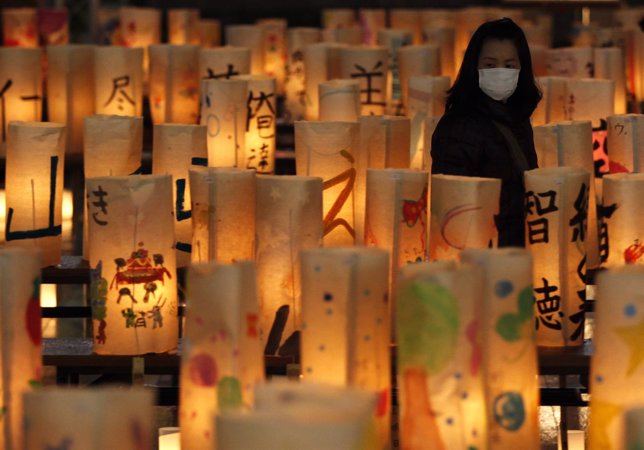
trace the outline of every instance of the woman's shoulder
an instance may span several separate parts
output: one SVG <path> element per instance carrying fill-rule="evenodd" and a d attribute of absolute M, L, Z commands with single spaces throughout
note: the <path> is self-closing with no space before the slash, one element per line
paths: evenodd
<path fill-rule="evenodd" d="M 486 126 L 484 118 L 472 111 L 458 111 L 450 110 L 443 115 L 437 125 L 434 134 L 440 137 L 451 137 L 464 140 L 476 137 L 482 127 Z"/>

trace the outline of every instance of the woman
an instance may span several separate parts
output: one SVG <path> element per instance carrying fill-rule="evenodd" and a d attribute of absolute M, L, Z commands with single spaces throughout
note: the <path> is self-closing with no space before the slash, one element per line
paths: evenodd
<path fill-rule="evenodd" d="M 524 198 L 523 171 L 537 167 L 537 158 L 534 146 L 530 117 L 541 98 L 541 93 L 535 83 L 529 48 L 523 31 L 512 20 L 505 18 L 482 24 L 473 35 L 466 50 L 458 76 L 448 95 L 445 114 L 439 122 L 432 138 L 432 173 L 497 178 L 502 180 L 500 203 L 500 212 L 496 219 L 499 236 L 499 246 L 524 246 Z"/>

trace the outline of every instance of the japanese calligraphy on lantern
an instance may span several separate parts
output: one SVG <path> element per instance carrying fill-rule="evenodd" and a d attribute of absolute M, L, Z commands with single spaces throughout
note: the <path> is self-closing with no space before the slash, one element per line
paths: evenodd
<path fill-rule="evenodd" d="M 95 85 L 95 113 L 100 114 L 110 114 L 128 116 L 142 116 L 143 82 L 143 49 L 139 48 L 107 47 L 96 47 L 94 57 Z"/>
<path fill-rule="evenodd" d="M 388 51 L 385 47 L 364 48 L 360 47 L 349 47 L 340 49 L 340 72 L 341 78 L 352 78 L 360 81 L 361 102 L 362 106 L 361 115 L 384 115 L 387 96 L 387 74 L 389 62 Z"/>
<path fill-rule="evenodd" d="M 251 49 L 240 47 L 225 46 L 223 47 L 201 49 L 199 52 L 199 77 L 203 79 L 228 79 L 234 76 L 239 75 L 250 74 Z"/>
<path fill-rule="evenodd" d="M 624 115 L 615 115 L 607 117 L 607 144 L 610 151 L 610 173 L 631 172 L 641 172 L 643 167 L 642 161 L 644 154 L 640 149 L 644 138 L 644 115 L 640 114 L 626 114 Z"/>
<path fill-rule="evenodd" d="M 305 83 L 304 54 L 304 49 L 307 45 L 315 43 L 320 41 L 320 31 L 316 28 L 289 28 L 287 31 L 287 57 L 285 69 L 285 114 L 287 123 L 305 119 L 306 96 Z"/>

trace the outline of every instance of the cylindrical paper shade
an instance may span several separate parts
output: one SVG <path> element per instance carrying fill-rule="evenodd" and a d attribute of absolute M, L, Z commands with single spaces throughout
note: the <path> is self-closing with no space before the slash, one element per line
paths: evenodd
<path fill-rule="evenodd" d="M 354 79 L 334 79 L 319 84 L 319 95 L 320 115 L 319 119 L 322 121 L 338 121 L 357 122 L 360 115 L 361 106 L 360 101 L 360 82 Z"/>
<path fill-rule="evenodd" d="M 42 117 L 42 76 L 41 69 L 42 51 L 38 49 L 8 48 L 0 48 L 0 80 L 4 80 L 0 90 L 0 102 L 1 106 L 0 115 L 2 122 L 2 143 L 6 143 L 7 129 L 8 123 L 15 120 L 20 121 L 40 121 Z"/>
<path fill-rule="evenodd" d="M 590 414 L 592 418 L 589 433 L 589 450 L 628 448 L 623 441 L 624 421 L 624 412 L 630 408 L 644 404 L 644 393 L 637 389 L 630 389 L 631 383 L 640 384 L 644 378 L 644 372 L 640 355 L 643 350 L 641 343 L 642 329 L 644 321 L 644 298 L 642 294 L 644 287 L 644 267 L 638 265 L 613 268 L 598 275 L 597 283 L 593 345 L 594 349 L 591 367 L 590 388 L 593 393 L 593 399 L 590 405 Z"/>
<path fill-rule="evenodd" d="M 199 90 L 200 82 L 198 74 L 198 57 L 199 47 L 195 45 L 149 45 L 150 63 L 149 92 L 151 113 L 154 124 L 170 123 L 193 124 L 197 123 L 199 114 Z"/>
<path fill-rule="evenodd" d="M 200 14 L 199 9 L 187 8 L 185 9 L 170 9 L 167 14 L 168 22 L 168 42 L 171 44 L 200 44 Z"/>
<path fill-rule="evenodd" d="M 247 94 L 245 128 L 245 144 L 244 161 L 239 166 L 255 170 L 261 174 L 267 174 L 274 173 L 275 167 L 277 104 L 276 80 L 273 76 L 261 75 L 244 75 L 236 78 L 247 81 Z"/>
<path fill-rule="evenodd" d="M 431 195 L 430 208 L 431 212 L 430 227 L 430 245 L 429 254 L 430 260 L 456 260 L 460 251 L 469 248 L 488 248 L 491 242 L 495 247 L 497 239 L 497 231 L 494 220 L 495 216 L 499 213 L 499 204 L 501 185 L 500 179 L 443 175 L 431 175 Z"/>
<path fill-rule="evenodd" d="M 409 81 L 412 77 L 424 75 L 430 75 L 437 76 L 441 74 L 439 49 L 437 46 L 423 45 L 415 45 L 413 46 L 405 46 L 398 49 L 397 54 L 400 83 L 401 100 L 405 112 L 407 111 L 408 103 L 408 91 Z M 449 84 L 449 77 L 447 79 Z"/>
<path fill-rule="evenodd" d="M 402 97 L 398 59 L 398 51 L 401 47 L 412 45 L 412 32 L 407 29 L 398 29 L 388 28 L 378 31 L 378 44 L 388 49 L 389 64 L 387 74 L 387 112 L 390 114 L 402 114 L 401 108 Z"/>
<path fill-rule="evenodd" d="M 245 152 L 245 137 L 247 110 L 247 81 L 235 79 L 204 79 L 201 85 L 201 124 L 207 126 L 208 165 L 212 167 L 234 167 L 242 165 Z"/>
<path fill-rule="evenodd" d="M 439 47 L 441 74 L 450 77 L 454 80 L 457 74 L 455 67 L 454 56 L 454 38 L 455 32 L 453 27 L 425 27 L 424 30 L 425 42 L 431 45 L 435 45 Z"/>
<path fill-rule="evenodd" d="M 618 114 L 622 114 L 626 113 L 626 96 L 625 67 L 624 58 L 622 49 L 618 47 L 610 48 L 594 48 L 594 77 L 600 79 L 606 79 L 613 80 L 615 84 L 614 99 L 614 113 Z"/>
<path fill-rule="evenodd" d="M 410 167 L 413 168 L 431 171 L 432 161 L 431 155 L 432 143 L 432 136 L 441 117 L 426 117 L 422 129 L 423 135 L 422 152 L 420 156 L 416 152 L 416 157 L 411 162 Z M 415 135 L 412 133 L 411 145 L 413 146 L 415 142 L 421 141 L 413 136 Z"/>
<path fill-rule="evenodd" d="M 363 30 L 357 26 L 351 26 L 353 27 L 341 28 L 326 28 L 322 30 L 322 41 L 340 43 L 348 45 L 361 45 L 363 42 Z"/>
<path fill-rule="evenodd" d="M 197 125 L 156 124 L 153 131 L 152 174 L 168 174 L 173 176 L 173 203 L 174 207 L 177 267 L 187 266 L 191 259 L 191 246 L 192 242 L 191 199 L 189 183 L 189 169 L 197 165 L 205 165 L 207 160 L 206 127 Z"/>
<path fill-rule="evenodd" d="M 362 29 L 363 35 L 363 44 L 370 46 L 377 45 L 377 39 L 378 31 L 386 27 L 386 10 L 383 8 L 374 9 L 370 8 L 359 8 L 358 13 L 359 23 Z"/>
<path fill-rule="evenodd" d="M 376 47 L 372 48 L 360 47 L 350 47 L 340 49 L 340 62 L 341 78 L 352 78 L 360 81 L 362 110 L 361 111 L 362 115 L 381 115 L 385 113 L 387 86 L 387 76 L 389 65 L 388 50 L 384 47 Z"/>
<path fill-rule="evenodd" d="M 588 120 L 592 121 L 593 127 L 600 127 L 602 119 L 614 114 L 615 81 L 611 80 L 585 79 L 568 79 L 566 82 L 566 89 L 563 106 L 566 115 L 565 120 Z"/>
<path fill-rule="evenodd" d="M 467 264 L 458 268 L 445 262 L 410 264 L 401 270 L 400 285 L 397 295 L 396 316 L 399 399 L 400 420 L 399 425 L 402 448 L 417 449 L 444 448 L 487 448 L 486 408 L 483 387 L 483 376 L 481 368 L 481 324 L 483 280 L 481 270 Z"/>
<path fill-rule="evenodd" d="M 586 253 L 585 243 L 587 228 L 590 173 L 582 169 L 566 167 L 533 169 L 525 172 L 526 202 L 526 245 L 533 255 L 534 265 L 534 275 L 533 279 L 537 336 L 537 344 L 541 346 L 574 346 L 583 344 L 584 332 L 584 317 L 586 294 L 585 271 Z"/>
<path fill-rule="evenodd" d="M 199 23 L 200 39 L 201 46 L 204 48 L 218 47 L 221 43 L 221 24 L 219 20 L 215 19 L 200 19 Z"/>
<path fill-rule="evenodd" d="M 120 21 L 121 45 L 131 48 L 139 48 L 143 50 L 142 70 L 147 81 L 149 63 L 148 46 L 161 43 L 161 10 L 154 8 L 128 7 L 119 7 Z M 139 111 L 138 115 L 142 114 Z"/>
<path fill-rule="evenodd" d="M 359 123 L 343 122 L 310 122 L 302 121 L 295 123 L 295 137 L 296 171 L 297 175 L 321 177 L 324 181 L 324 190 L 323 194 L 324 202 L 324 246 L 349 246 L 355 243 L 354 191 L 356 178 L 356 159 L 359 148 Z"/>
<path fill-rule="evenodd" d="M 601 243 L 605 245 L 605 251 L 607 252 L 606 265 L 610 267 L 620 266 L 626 264 L 644 264 L 644 233 L 641 226 L 642 221 L 641 214 L 641 202 L 644 195 L 644 174 L 612 174 L 603 177 L 603 203 L 602 207 L 603 212 L 602 235 Z"/>
<path fill-rule="evenodd" d="M 251 52 L 250 48 L 224 46 L 224 47 L 201 49 L 199 52 L 199 78 L 221 79 L 223 78 L 228 79 L 233 76 L 240 75 L 249 74 L 251 65 Z"/>
<path fill-rule="evenodd" d="M 304 48 L 308 45 L 319 42 L 321 39 L 320 29 L 316 28 L 290 28 L 287 32 L 287 42 L 288 46 L 287 53 L 286 75 L 285 86 L 285 120 L 288 124 L 298 120 L 303 120 L 305 116 L 306 99 L 305 82 L 304 55 Z"/>
<path fill-rule="evenodd" d="M 624 422 L 623 443 L 625 449 L 630 450 L 635 450 L 644 447 L 644 408 L 640 405 L 625 409 Z"/>
<path fill-rule="evenodd" d="M 34 48 L 38 47 L 37 8 L 2 8 L 2 15 L 3 43 L 4 47 L 13 47 Z"/>
<path fill-rule="evenodd" d="M 236 264 L 228 265 L 214 263 L 194 265 L 188 270 L 186 302 L 190 305 L 187 313 L 181 366 L 180 407 L 179 415 L 182 447 L 198 450 L 212 450 L 216 441 L 215 416 L 228 410 L 249 409 L 253 403 L 253 386 L 264 379 L 264 365 L 259 326 L 259 311 L 254 263 L 245 261 Z"/>
<path fill-rule="evenodd" d="M 580 79 L 593 77 L 593 49 L 590 47 L 568 47 L 564 48 L 550 49 L 547 52 L 547 74 L 550 76 L 560 76 Z"/>
<path fill-rule="evenodd" d="M 430 8 L 424 8 L 419 10 L 420 17 L 421 23 L 424 27 L 437 26 L 441 26 L 448 25 L 453 26 L 455 22 L 454 17 L 455 10 L 442 8 L 428 7 Z"/>
<path fill-rule="evenodd" d="M 530 253 L 522 249 L 467 249 L 461 255 L 461 260 L 481 267 L 484 273 L 483 300 L 483 311 L 481 318 L 483 376 L 487 407 L 488 437 L 488 449 L 520 448 L 530 450 L 540 449 L 538 416 L 539 400 L 539 391 L 537 354 L 534 336 L 534 300 L 532 290 L 532 262 Z"/>
<path fill-rule="evenodd" d="M 90 300 L 92 308 L 94 351 L 99 354 L 135 355 L 176 351 L 178 340 L 178 312 L 173 208 L 172 203 L 172 177 L 168 175 L 137 175 L 125 177 L 112 176 L 87 178 L 87 205 L 89 218 L 89 261 L 92 272 Z"/>
<path fill-rule="evenodd" d="M 608 130 L 608 135 L 607 140 L 610 151 L 610 168 L 611 173 L 620 172 L 641 172 L 644 167 L 644 151 L 639 150 L 644 146 L 644 115 L 640 114 L 629 114 L 625 115 L 607 116 Z"/>
<path fill-rule="evenodd" d="M 141 165 L 143 141 L 143 117 L 130 117 L 103 115 L 95 115 L 84 118 L 84 173 L 86 178 L 101 176 L 124 176 L 133 174 L 139 170 Z"/>
<path fill-rule="evenodd" d="M 94 46 L 88 45 L 60 45 L 47 47 L 48 71 L 47 75 L 48 109 L 48 119 L 56 122 L 65 123 L 67 127 L 67 151 L 71 153 L 83 153 L 83 119 L 93 114 L 95 106 L 94 98 L 95 94 L 94 89 L 95 78 L 92 64 L 87 63 L 93 60 Z"/>
<path fill-rule="evenodd" d="M 249 48 L 251 51 L 251 69 L 250 73 L 255 74 L 263 74 L 265 70 L 265 45 L 264 28 L 260 25 L 230 25 L 226 27 L 226 44 L 232 46 Z"/>
<path fill-rule="evenodd" d="M 266 354 L 275 354 L 282 341 L 290 337 L 294 331 L 299 329 L 301 309 L 300 266 L 300 250 L 321 247 L 323 234 L 322 209 L 322 179 L 313 177 L 289 176 L 274 176 L 270 175 L 257 178 L 257 246 L 257 271 L 261 310 L 261 327 Z"/>
<path fill-rule="evenodd" d="M 195 168 L 190 170 L 190 184 L 192 199 L 192 262 L 216 261 L 222 263 L 254 259 L 255 247 L 256 176 L 254 171 L 231 168 Z"/>
<path fill-rule="evenodd" d="M 565 106 L 565 98 L 567 94 L 567 78 L 563 77 L 539 77 L 535 79 L 542 91 L 543 96 L 537 107 L 533 115 L 533 125 L 539 125 L 566 120 L 569 115 Z"/>
<path fill-rule="evenodd" d="M 47 122 L 11 122 L 8 127 L 6 169 L 6 206 L 7 216 L 5 232 L 6 246 L 37 247 L 42 253 L 43 266 L 60 264 L 62 237 L 62 195 L 64 183 L 65 128 L 63 124 Z"/>
<path fill-rule="evenodd" d="M 389 11 L 389 23 L 391 28 L 406 29 L 411 33 L 413 39 L 412 43 L 417 45 L 422 43 L 422 38 L 421 15 L 419 10 L 415 9 L 394 8 Z"/>
<path fill-rule="evenodd" d="M 361 247 L 353 248 L 315 249 L 302 252 L 302 311 L 301 356 L 302 374 L 307 380 L 342 386 L 354 386 L 377 393 L 383 405 L 377 412 L 379 435 L 380 440 L 378 448 L 389 448 L 390 412 L 389 406 L 391 371 L 390 365 L 389 300 L 388 289 L 389 255 L 386 251 Z"/>
<path fill-rule="evenodd" d="M 103 388 L 91 389 L 48 388 L 27 393 L 24 398 L 25 410 L 24 424 L 25 434 L 25 448 L 40 449 L 80 448 L 98 450 L 107 450 L 116 448 L 126 450 L 137 450 L 145 448 L 153 448 L 155 431 L 153 419 L 155 412 L 153 392 L 149 389 L 139 388 Z"/>
<path fill-rule="evenodd" d="M 3 448 L 34 448 L 24 444 L 22 424 L 23 410 L 23 394 L 42 385 L 41 329 L 40 290 L 40 271 L 41 263 L 38 252 L 18 249 L 5 249 L 0 252 L 0 299 L 2 310 L 2 325 L 3 331 L 0 343 L 2 354 L 0 362 L 3 412 L 3 430 L 0 439 Z"/>
<path fill-rule="evenodd" d="M 356 24 L 355 10 L 348 8 L 326 8 L 322 10 L 322 22 L 323 28 L 346 28 L 357 25 Z"/>
<path fill-rule="evenodd" d="M 261 19 L 256 22 L 264 29 L 264 73 L 269 76 L 274 77 L 276 81 L 276 92 L 281 95 L 284 95 L 285 70 L 287 54 L 286 31 L 287 27 L 287 23 L 286 19 L 270 18 L 268 19 Z"/>
<path fill-rule="evenodd" d="M 64 45 L 69 43 L 69 22 L 67 8 L 41 8 L 38 12 L 38 28 L 41 45 Z"/>
<path fill-rule="evenodd" d="M 111 114 L 127 116 L 142 116 L 143 84 L 143 49 L 139 48 L 107 47 L 96 47 L 94 57 L 95 91 L 95 113 L 100 114 Z"/>
<path fill-rule="evenodd" d="M 318 85 L 322 82 L 339 77 L 334 75 L 334 71 L 340 67 L 340 52 L 344 45 L 335 43 L 323 43 L 310 44 L 304 47 L 305 93 L 305 114 L 306 120 L 318 120 L 319 112 Z"/>

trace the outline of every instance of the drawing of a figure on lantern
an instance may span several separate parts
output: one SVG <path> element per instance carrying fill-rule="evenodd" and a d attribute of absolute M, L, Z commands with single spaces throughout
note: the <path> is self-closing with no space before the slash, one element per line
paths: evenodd
<path fill-rule="evenodd" d="M 123 103 L 128 103 L 132 106 L 134 106 L 135 102 L 132 97 L 128 94 L 126 90 L 130 85 L 130 78 L 127 74 L 123 76 L 117 77 L 112 80 L 112 90 L 110 95 L 108 99 L 103 106 L 106 107 L 110 105 L 113 101 L 117 101 L 117 107 L 119 111 L 123 111 L 124 109 Z"/>
<path fill-rule="evenodd" d="M 374 78 L 383 77 L 384 73 L 381 69 L 383 65 L 382 61 L 378 61 L 371 70 L 367 70 L 362 66 L 358 64 L 353 65 L 358 71 L 350 74 L 351 78 L 363 79 L 364 77 L 367 87 L 359 89 L 361 94 L 366 94 L 366 97 L 361 98 L 361 103 L 364 105 L 370 105 L 385 106 L 385 101 L 377 101 L 373 98 L 376 94 L 382 96 L 382 90 L 374 87 Z"/>
<path fill-rule="evenodd" d="M 428 187 L 426 185 L 418 200 L 403 200 L 402 213 L 403 218 L 402 222 L 406 224 L 408 228 L 413 228 L 418 223 L 420 223 L 420 241 L 421 245 L 415 260 L 409 261 L 407 262 L 417 262 L 422 261 L 422 258 L 425 253 L 426 245 L 425 232 L 426 228 L 427 206 Z"/>
<path fill-rule="evenodd" d="M 6 128 L 7 124 L 6 115 L 6 100 L 5 95 L 10 88 L 13 84 L 12 79 L 8 79 L 0 90 L 0 106 L 2 118 L 2 142 L 6 142 Z M 26 95 L 20 96 L 20 100 L 25 101 L 38 101 L 42 98 L 36 94 L 33 95 Z"/>

